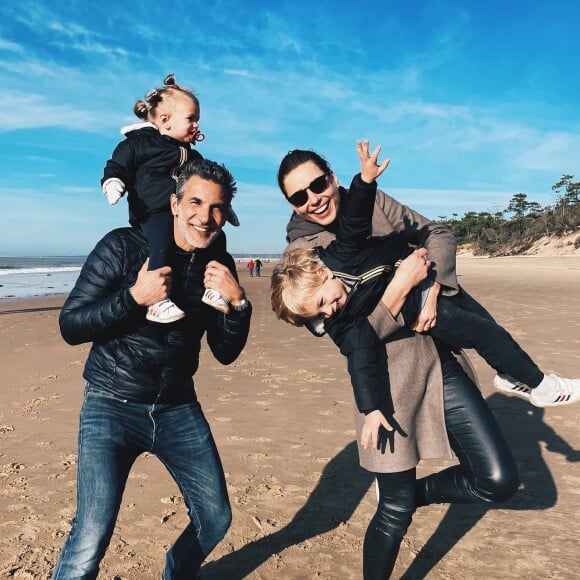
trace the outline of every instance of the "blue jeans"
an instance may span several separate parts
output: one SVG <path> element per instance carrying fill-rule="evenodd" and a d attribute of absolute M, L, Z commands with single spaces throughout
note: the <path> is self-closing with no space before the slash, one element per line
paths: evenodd
<path fill-rule="evenodd" d="M 92 579 L 97 577 L 100 563 L 111 539 L 129 472 L 136 458 L 145 451 L 156 455 L 165 466 L 180 488 L 191 521 L 167 553 L 164 575 L 165 580 L 194 579 L 203 561 L 225 534 L 231 522 L 231 512 L 223 470 L 215 443 L 206 420 L 198 402 L 179 404 L 146 404 L 125 402 L 88 385 L 81 411 L 78 444 L 77 510 L 72 526 L 53 573 L 53 580 L 68 580 L 74 578 Z"/>

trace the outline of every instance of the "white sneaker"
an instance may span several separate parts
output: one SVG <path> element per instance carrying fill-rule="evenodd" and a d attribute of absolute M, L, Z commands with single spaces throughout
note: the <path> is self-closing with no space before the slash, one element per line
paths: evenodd
<path fill-rule="evenodd" d="M 210 288 L 206 288 L 202 298 L 202 302 L 225 314 L 229 313 L 230 307 L 229 302 L 217 291 Z"/>
<path fill-rule="evenodd" d="M 526 385 L 517 381 L 509 375 L 503 374 L 499 374 L 494 377 L 493 382 L 496 389 L 506 392 L 511 393 L 527 400 L 530 400 L 532 389 Z"/>
<path fill-rule="evenodd" d="M 158 323 L 172 323 L 185 317 L 185 312 L 169 299 L 165 299 L 148 307 L 146 316 L 147 320 Z"/>
<path fill-rule="evenodd" d="M 530 398 L 531 403 L 535 406 L 540 407 L 568 405 L 580 401 L 580 379 L 570 379 L 559 377 L 556 375 L 552 374 L 546 376 L 553 380 L 554 389 L 547 395 L 543 394 L 536 389 L 533 389 Z"/>

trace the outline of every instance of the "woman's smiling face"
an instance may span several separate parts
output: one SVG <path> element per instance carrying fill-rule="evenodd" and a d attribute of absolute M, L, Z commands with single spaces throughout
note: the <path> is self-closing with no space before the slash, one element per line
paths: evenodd
<path fill-rule="evenodd" d="M 308 221 L 325 226 L 332 224 L 337 218 L 340 202 L 340 197 L 338 187 L 338 182 L 334 174 L 330 173 L 327 177 L 327 188 L 321 193 L 317 194 L 307 189 L 314 180 L 325 174 L 313 161 L 307 161 L 294 169 L 287 174 L 283 181 L 286 197 L 290 198 L 296 191 L 305 190 L 308 195 L 307 201 L 299 207 L 294 206 L 294 211 Z"/>

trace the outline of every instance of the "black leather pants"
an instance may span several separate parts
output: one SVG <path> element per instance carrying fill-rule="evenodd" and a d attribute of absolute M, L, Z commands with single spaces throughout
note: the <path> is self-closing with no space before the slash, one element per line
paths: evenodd
<path fill-rule="evenodd" d="M 459 464 L 416 481 L 416 469 L 395 473 L 376 473 L 379 489 L 379 502 L 377 511 L 370 523 L 365 536 L 363 555 L 363 572 L 365 580 L 384 580 L 389 578 L 394 567 L 399 548 L 416 508 L 427 504 L 457 502 L 462 503 L 495 502 L 506 500 L 517 491 L 519 479 L 515 460 L 496 421 L 478 389 L 448 350 L 440 349 L 443 378 L 445 420 L 450 443 L 459 460 Z"/>

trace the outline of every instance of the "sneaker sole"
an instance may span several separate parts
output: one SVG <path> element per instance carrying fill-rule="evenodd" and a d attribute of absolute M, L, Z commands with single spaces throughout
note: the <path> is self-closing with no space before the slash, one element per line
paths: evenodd
<path fill-rule="evenodd" d="M 570 405 L 579 402 L 578 399 L 573 399 L 571 395 L 560 395 L 557 399 L 548 401 L 534 400 L 534 398 L 530 398 L 530 402 L 535 406 L 540 408 L 551 407 L 556 407 Z"/>
<path fill-rule="evenodd" d="M 175 322 L 184 318 L 185 317 L 185 313 L 181 315 L 177 315 L 170 318 L 160 319 L 156 317 L 147 314 L 146 317 L 147 320 L 152 322 L 164 324 Z"/>

